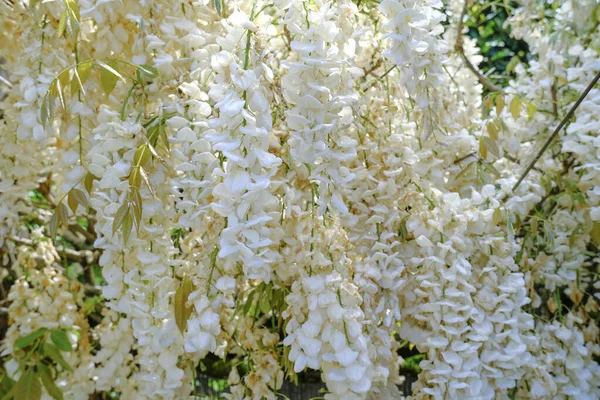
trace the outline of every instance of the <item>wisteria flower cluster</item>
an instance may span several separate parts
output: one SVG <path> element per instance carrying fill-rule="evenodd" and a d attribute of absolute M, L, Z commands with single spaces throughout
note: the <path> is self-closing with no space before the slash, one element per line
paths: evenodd
<path fill-rule="evenodd" d="M 600 6 L 596 0 L 487 2 L 475 0 L 192 0 L 188 1 L 140 0 L 0 0 L 0 57 L 5 75 L 0 76 L 0 323 L 0 399 L 85 399 L 118 396 L 122 399 L 182 399 L 197 396 L 197 375 L 212 359 L 227 365 L 228 399 L 278 399 L 286 381 L 298 384 L 306 374 L 317 371 L 326 389 L 323 399 L 599 399 L 600 391 L 600 89 L 593 86 L 600 76 Z M 515 76 L 506 87 L 497 87 L 476 67 L 482 59 L 475 42 L 465 35 L 466 10 L 473 7 L 506 7 L 513 36 L 528 43 L 532 60 L 515 66 Z M 420 373 L 409 394 L 400 392 L 406 347 L 421 355 Z"/>

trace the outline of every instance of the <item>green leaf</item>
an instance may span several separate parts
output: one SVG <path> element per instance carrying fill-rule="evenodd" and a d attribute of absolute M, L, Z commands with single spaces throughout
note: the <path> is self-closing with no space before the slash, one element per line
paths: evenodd
<path fill-rule="evenodd" d="M 55 210 L 50 220 L 48 228 L 50 237 L 54 240 L 55 240 L 59 223 L 59 216 L 57 210 Z"/>
<path fill-rule="evenodd" d="M 57 387 L 52 376 L 50 369 L 43 363 L 39 362 L 37 365 L 37 369 L 39 373 L 42 382 L 46 390 L 51 397 L 56 400 L 63 400 L 64 398 L 62 391 Z"/>
<path fill-rule="evenodd" d="M 37 400 L 41 399 L 42 393 L 42 389 L 39 378 L 35 372 L 31 369 L 25 371 L 17 383 L 14 388 L 13 397 L 16 400 Z"/>
<path fill-rule="evenodd" d="M 41 107 L 41 111 L 40 111 L 42 125 L 45 129 L 50 122 L 51 122 L 54 117 L 55 105 L 54 98 L 51 94 L 49 90 L 44 98 Z"/>
<path fill-rule="evenodd" d="M 13 397 L 12 396 L 13 388 L 15 384 L 15 381 L 10 378 L 7 374 L 8 373 L 4 373 L 1 380 L 0 381 L 0 399 L 8 398 Z M 9 397 L 8 394 L 12 395 Z"/>
<path fill-rule="evenodd" d="M 192 313 L 193 306 L 186 306 L 189 296 L 195 289 L 193 284 L 191 280 L 186 276 L 176 291 L 174 299 L 174 315 L 177 326 L 180 331 L 183 335 L 187 329 L 188 321 Z"/>
<path fill-rule="evenodd" d="M 73 371 L 69 364 L 65 361 L 57 347 L 49 343 L 44 343 L 42 348 L 45 355 L 49 357 L 56 363 L 62 366 L 64 370 L 71 372 Z"/>
<path fill-rule="evenodd" d="M 25 336 L 18 338 L 15 342 L 14 347 L 20 349 L 27 347 L 32 344 L 35 340 L 42 336 L 47 332 L 47 328 L 41 328 Z"/>
<path fill-rule="evenodd" d="M 158 72 L 156 68 L 148 66 L 149 65 L 137 65 L 138 71 L 139 72 L 143 74 L 149 78 L 154 78 L 158 76 Z"/>
<path fill-rule="evenodd" d="M 468 175 L 467 174 L 473 167 L 476 163 L 475 162 L 471 162 L 462 169 L 457 175 L 455 179 L 456 180 L 458 180 L 464 176 Z"/>
<path fill-rule="evenodd" d="M 107 64 L 99 60 L 95 61 L 102 67 L 101 72 L 101 85 L 106 94 L 109 95 L 113 91 L 116 86 L 118 79 L 125 81 L 121 74 L 117 71 L 118 67 L 117 63 L 115 61 L 111 61 Z"/>
<path fill-rule="evenodd" d="M 72 352 L 72 346 L 70 341 L 65 331 L 63 330 L 52 330 L 50 336 L 52 341 L 56 346 L 59 350 L 66 352 Z"/>
<path fill-rule="evenodd" d="M 59 223 L 61 223 L 67 225 L 68 223 L 69 215 L 67 206 L 63 203 L 61 202 L 58 206 Z"/>
<path fill-rule="evenodd" d="M 222 11 L 221 0 L 213 0 L 213 5 L 214 3 L 215 9 L 216 11 L 220 18 L 222 15 Z"/>
<path fill-rule="evenodd" d="M 127 202 L 121 206 L 117 211 L 114 218 L 112 228 L 112 234 L 114 235 L 121 225 L 122 225 L 125 218 L 128 215 L 129 211 L 129 203 Z"/>
<path fill-rule="evenodd" d="M 132 214 L 128 212 L 123 221 L 123 225 L 122 229 L 124 241 L 125 245 L 128 241 L 133 227 L 133 219 Z"/>

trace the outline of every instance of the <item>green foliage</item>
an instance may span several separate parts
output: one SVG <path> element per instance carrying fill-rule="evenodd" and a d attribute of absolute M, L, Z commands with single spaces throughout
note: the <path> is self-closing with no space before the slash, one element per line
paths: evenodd
<path fill-rule="evenodd" d="M 519 63 L 527 63 L 530 59 L 529 47 L 526 42 L 512 38 L 510 28 L 504 25 L 508 15 L 507 7 L 504 2 L 484 2 L 472 5 L 468 10 L 468 18 L 464 25 L 469 28 L 468 35 L 476 41 L 484 58 L 479 67 L 485 74 L 490 74 L 489 79 L 498 86 L 505 86 L 514 74 L 514 67 Z"/>

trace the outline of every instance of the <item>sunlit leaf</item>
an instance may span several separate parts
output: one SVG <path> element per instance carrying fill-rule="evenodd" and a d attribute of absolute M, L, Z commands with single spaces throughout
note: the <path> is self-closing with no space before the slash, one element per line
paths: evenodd
<path fill-rule="evenodd" d="M 152 195 L 152 196 L 156 197 L 149 180 L 148 176 L 145 171 L 142 167 L 139 167 L 139 171 L 141 176 L 149 190 Z"/>
<path fill-rule="evenodd" d="M 101 72 L 101 85 L 106 94 L 110 94 L 116 86 L 118 79 L 125 80 L 117 70 L 118 68 L 116 61 L 111 61 L 107 64 L 99 60 L 95 61 L 102 67 Z"/>
<path fill-rule="evenodd" d="M 64 34 L 66 26 L 67 15 L 67 11 L 64 11 L 61 15 L 61 16 L 57 30 L 57 36 L 60 38 Z"/>
<path fill-rule="evenodd" d="M 84 62 L 79 64 L 74 70 L 74 76 L 71 82 L 71 95 L 74 96 L 80 89 L 85 96 L 85 92 L 83 86 L 89 78 L 91 74 L 93 64 L 91 60 Z"/>
<path fill-rule="evenodd" d="M 151 152 L 148 144 L 141 144 L 137 149 L 134 155 L 133 163 L 137 166 L 144 166 L 147 164 L 151 157 Z"/>

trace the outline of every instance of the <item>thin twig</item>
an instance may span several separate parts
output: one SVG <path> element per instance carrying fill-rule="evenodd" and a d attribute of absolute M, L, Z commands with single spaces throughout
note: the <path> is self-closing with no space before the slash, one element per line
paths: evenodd
<path fill-rule="evenodd" d="M 600 70 L 591 82 L 580 96 L 576 102 L 565 116 L 541 149 L 536 156 L 523 173 L 515 185 L 513 186 L 512 191 L 514 192 L 525 178 L 536 163 L 541 157 L 545 151 L 556 137 L 565 125 L 571 118 L 578 107 L 589 93 L 594 86 L 600 78 Z"/>
<path fill-rule="evenodd" d="M 465 1 L 464 6 L 462 10 L 458 21 L 457 32 L 457 37 L 455 45 L 455 50 L 460 54 L 464 61 L 467 67 L 474 73 L 481 84 L 491 92 L 502 92 L 503 90 L 499 87 L 495 85 L 491 82 L 481 73 L 477 67 L 473 65 L 467 57 L 464 52 L 463 43 L 463 38 L 462 33 L 464 25 L 464 18 L 467 12 L 467 1 Z"/>

